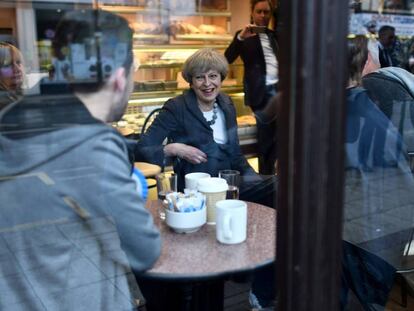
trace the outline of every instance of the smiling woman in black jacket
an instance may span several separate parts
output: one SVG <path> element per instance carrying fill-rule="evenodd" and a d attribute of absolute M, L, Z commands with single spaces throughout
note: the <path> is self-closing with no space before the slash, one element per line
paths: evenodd
<path fill-rule="evenodd" d="M 198 51 L 188 58 L 183 67 L 183 77 L 189 83 L 190 89 L 178 96 L 167 101 L 150 127 L 138 142 L 135 154 L 136 159 L 156 164 L 163 166 L 171 160 L 173 161 L 174 170 L 178 175 L 179 190 L 183 190 L 185 174 L 193 172 L 206 172 L 216 177 L 220 169 L 234 169 L 240 171 L 244 179 L 240 191 L 241 198 L 273 206 L 273 184 L 256 174 L 241 152 L 237 131 L 236 112 L 230 97 L 220 91 L 222 83 L 227 74 L 228 64 L 224 56 L 212 49 L 206 48 Z M 163 141 L 168 138 L 168 144 L 163 145 Z M 265 186 L 268 190 L 263 192 Z"/>

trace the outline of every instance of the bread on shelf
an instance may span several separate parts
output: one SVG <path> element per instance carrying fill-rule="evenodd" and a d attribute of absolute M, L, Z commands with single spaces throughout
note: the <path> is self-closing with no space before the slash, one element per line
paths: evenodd
<path fill-rule="evenodd" d="M 161 34 L 165 31 L 160 23 L 146 23 L 140 22 L 142 23 L 135 22 L 131 24 L 131 26 L 137 34 Z"/>
<path fill-rule="evenodd" d="M 222 27 L 214 25 L 206 24 L 202 24 L 197 27 L 189 23 L 181 21 L 174 20 L 170 25 L 170 33 L 173 35 L 182 35 L 205 34 L 228 34 L 226 30 Z"/>

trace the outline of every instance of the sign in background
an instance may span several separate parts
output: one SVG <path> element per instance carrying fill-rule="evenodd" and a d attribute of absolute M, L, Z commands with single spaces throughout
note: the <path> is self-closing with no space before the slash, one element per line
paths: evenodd
<path fill-rule="evenodd" d="M 372 21 L 373 21 L 377 24 L 376 30 L 378 31 L 381 26 L 385 25 L 389 25 L 395 27 L 396 31 L 396 35 L 401 36 L 406 36 L 410 37 L 414 36 L 414 16 L 404 15 L 381 15 L 373 13 L 361 13 L 357 14 L 351 14 L 349 22 L 349 34 L 363 34 L 367 33 L 365 25 Z"/>

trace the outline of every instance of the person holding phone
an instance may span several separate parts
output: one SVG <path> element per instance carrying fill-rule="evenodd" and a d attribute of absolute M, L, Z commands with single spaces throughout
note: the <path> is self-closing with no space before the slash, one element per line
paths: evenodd
<path fill-rule="evenodd" d="M 244 64 L 244 81 L 245 103 L 252 109 L 255 114 L 265 108 L 267 103 L 277 92 L 278 75 L 277 46 L 276 35 L 274 31 L 268 28 L 273 9 L 273 6 L 270 0 L 251 0 L 251 23 L 247 25 L 242 29 L 236 32 L 234 39 L 225 51 L 225 55 L 229 63 L 232 63 L 240 56 Z M 258 148 L 259 168 L 259 174 L 274 174 L 274 164 L 277 157 L 276 138 L 276 121 L 266 123 L 256 116 Z"/>

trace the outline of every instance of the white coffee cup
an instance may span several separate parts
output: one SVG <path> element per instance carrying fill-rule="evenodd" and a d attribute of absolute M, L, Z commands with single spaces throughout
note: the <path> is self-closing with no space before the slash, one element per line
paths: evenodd
<path fill-rule="evenodd" d="M 225 244 L 235 244 L 240 243 L 246 240 L 247 222 L 247 204 L 240 200 L 224 200 L 216 202 L 216 237 L 219 242 Z"/>
<path fill-rule="evenodd" d="M 207 224 L 216 224 L 216 202 L 221 200 L 225 200 L 228 187 L 226 180 L 221 178 L 213 177 L 211 178 L 205 178 L 199 179 L 197 187 L 198 191 L 204 194 L 206 198 L 207 218 Z"/>
<path fill-rule="evenodd" d="M 194 173 L 190 173 L 185 175 L 185 188 L 188 189 L 193 190 L 197 190 L 198 179 L 207 178 L 211 177 L 210 174 L 201 172 L 196 172 Z"/>

